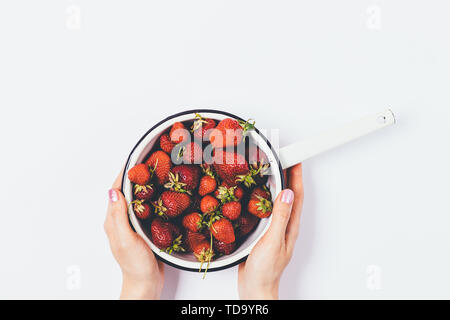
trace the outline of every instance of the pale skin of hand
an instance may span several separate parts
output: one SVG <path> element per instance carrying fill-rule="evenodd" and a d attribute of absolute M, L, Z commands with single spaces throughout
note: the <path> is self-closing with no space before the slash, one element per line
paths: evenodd
<path fill-rule="evenodd" d="M 279 283 L 283 271 L 291 259 L 296 241 L 299 233 L 301 210 L 302 212 L 304 194 L 303 190 L 302 173 L 302 167 L 300 163 L 285 172 L 288 188 L 293 191 L 293 203 L 285 203 L 289 198 L 290 190 L 284 190 L 279 194 L 274 203 L 272 222 L 267 232 L 255 246 L 252 250 L 247 260 L 239 265 L 238 278 L 238 288 L 240 299 L 278 299 Z"/>
<path fill-rule="evenodd" d="M 163 263 L 157 260 L 150 248 L 141 237 L 131 229 L 128 219 L 127 206 L 126 200 L 120 190 L 122 178 L 122 172 L 114 183 L 112 188 L 109 192 L 109 202 L 105 221 L 104 228 L 109 240 L 111 249 L 114 257 L 120 265 L 123 276 L 122 289 L 120 299 L 159 299 L 163 288 L 164 278 L 164 268 Z"/>
<path fill-rule="evenodd" d="M 289 204 L 281 202 L 281 192 L 274 203 L 273 220 L 268 231 L 253 249 L 247 260 L 239 266 L 238 281 L 239 295 L 241 299 L 278 299 L 279 280 L 283 271 L 292 256 L 293 249 L 298 235 L 303 198 L 302 169 L 300 164 L 289 170 L 287 174 L 288 186 L 294 193 L 293 203 Z M 120 190 L 122 174 L 121 172 L 109 192 L 110 198 L 104 228 L 109 240 L 113 255 L 121 267 L 123 279 L 120 299 L 160 299 L 164 281 L 164 264 L 157 260 L 149 247 L 142 238 L 131 229 L 128 220 L 126 200 Z"/>

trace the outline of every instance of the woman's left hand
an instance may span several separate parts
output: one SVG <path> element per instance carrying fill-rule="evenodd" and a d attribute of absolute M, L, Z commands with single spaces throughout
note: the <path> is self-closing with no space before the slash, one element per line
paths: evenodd
<path fill-rule="evenodd" d="M 159 299 L 163 288 L 164 278 L 164 268 L 162 263 L 156 259 L 151 249 L 141 237 L 131 229 L 128 218 L 127 205 L 126 201 L 120 190 L 122 178 L 122 172 L 116 180 L 108 193 L 109 197 L 109 203 L 104 228 L 109 240 L 111 249 L 114 256 L 121 268 L 123 275 L 123 281 L 120 299 Z"/>

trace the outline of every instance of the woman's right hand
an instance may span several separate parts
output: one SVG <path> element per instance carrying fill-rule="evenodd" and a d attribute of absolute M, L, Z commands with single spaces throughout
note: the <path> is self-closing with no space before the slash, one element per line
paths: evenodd
<path fill-rule="evenodd" d="M 267 232 L 259 241 L 252 250 L 246 261 L 239 265 L 238 278 L 238 285 L 239 295 L 241 299 L 278 299 L 278 294 L 279 282 L 283 271 L 291 259 L 299 231 L 300 219 L 303 203 L 303 195 L 302 168 L 301 164 L 291 168 L 287 171 L 288 185 L 289 189 L 283 190 L 278 196 L 275 201 L 272 214 L 273 215 L 271 224 Z"/>

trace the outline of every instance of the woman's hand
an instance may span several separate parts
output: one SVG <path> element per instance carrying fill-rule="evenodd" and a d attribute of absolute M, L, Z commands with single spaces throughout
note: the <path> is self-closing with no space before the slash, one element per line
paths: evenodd
<path fill-rule="evenodd" d="M 131 229 L 128 219 L 127 204 L 123 194 L 119 191 L 121 183 L 121 173 L 114 183 L 113 188 L 109 190 L 109 203 L 104 228 L 109 240 L 112 252 L 120 266 L 123 274 L 123 281 L 120 299 L 159 299 L 162 291 L 164 279 L 164 271 L 163 264 L 159 261 L 157 261 L 152 251 L 142 238 Z"/>
<path fill-rule="evenodd" d="M 291 259 L 296 240 L 299 232 L 300 218 L 303 202 L 302 168 L 300 164 L 288 170 L 287 175 L 289 188 L 282 191 L 275 200 L 271 225 L 266 233 L 260 240 L 252 250 L 246 261 L 239 265 L 238 280 L 238 285 L 239 295 L 241 299 L 278 299 L 278 292 L 279 282 L 283 271 Z"/>

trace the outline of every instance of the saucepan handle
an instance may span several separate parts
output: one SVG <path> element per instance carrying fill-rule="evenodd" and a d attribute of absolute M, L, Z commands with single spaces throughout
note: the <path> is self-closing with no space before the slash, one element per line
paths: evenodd
<path fill-rule="evenodd" d="M 389 109 L 383 112 L 368 116 L 350 123 L 342 127 L 328 131 L 317 136 L 280 148 L 279 153 L 279 157 L 283 170 L 321 153 L 339 146 L 382 128 L 395 123 L 395 118 L 393 112 Z"/>

